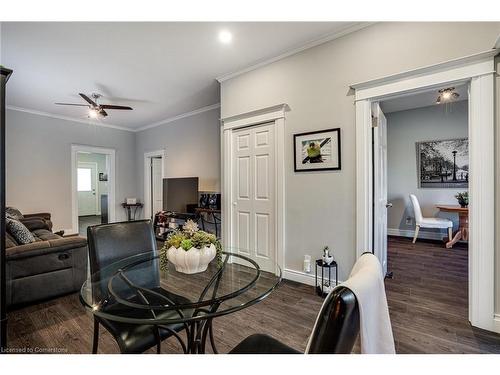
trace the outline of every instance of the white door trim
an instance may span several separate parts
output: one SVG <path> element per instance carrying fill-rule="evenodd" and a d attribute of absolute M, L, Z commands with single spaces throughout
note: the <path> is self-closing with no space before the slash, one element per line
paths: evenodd
<path fill-rule="evenodd" d="M 146 219 L 151 218 L 151 209 L 152 211 L 150 200 L 151 202 L 151 179 L 150 158 L 155 157 L 162 157 L 162 179 L 165 178 L 166 174 L 165 168 L 166 164 L 166 153 L 165 148 L 161 150 L 152 151 L 144 153 L 144 209 L 143 214 Z"/>
<path fill-rule="evenodd" d="M 106 148 L 85 145 L 71 144 L 71 186 L 72 208 L 72 228 L 65 230 L 66 234 L 79 234 L 78 219 L 78 207 L 77 184 L 77 166 L 78 162 L 77 157 L 77 152 L 82 152 L 103 154 L 108 156 L 107 160 L 108 178 L 108 222 L 116 222 L 116 204 L 115 195 L 116 175 L 115 171 L 116 167 L 115 156 L 115 150 Z"/>
<path fill-rule="evenodd" d="M 276 252 L 275 257 L 279 270 L 277 268 L 276 273 L 283 273 L 285 262 L 285 192 L 284 185 L 285 181 L 284 176 L 285 170 L 284 159 L 284 135 L 285 113 L 288 108 L 287 104 L 281 104 L 221 119 L 222 135 L 221 149 L 222 171 L 222 242 L 225 247 L 232 243 L 232 225 L 231 220 L 232 216 L 232 181 L 231 177 L 232 165 L 232 131 L 239 128 L 253 126 L 265 123 L 274 123 L 275 131 L 275 146 L 276 150 L 275 161 L 275 169 L 276 173 L 275 186 L 275 203 L 276 221 L 275 228 L 276 234 L 275 246 Z"/>
<path fill-rule="evenodd" d="M 99 192 L 98 167 L 98 163 L 96 162 L 78 162 L 77 160 L 77 168 L 79 168 L 82 164 L 82 166 L 89 165 L 93 166 L 95 171 L 94 177 L 95 179 L 95 209 L 96 215 L 100 215 L 99 205 L 98 201 L 99 197 Z"/>
<path fill-rule="evenodd" d="M 372 250 L 372 196 L 371 113 L 370 108 L 371 102 L 392 96 L 457 82 L 468 82 L 470 86 L 469 101 L 469 149 L 471 172 L 469 191 L 470 196 L 469 217 L 470 234 L 469 243 L 469 319 L 472 325 L 489 330 L 499 330 L 494 320 L 494 203 L 494 159 L 494 57 L 499 51 L 487 51 L 487 52 L 408 72 L 351 86 L 355 91 L 356 113 L 356 164 L 357 168 L 356 175 L 356 250 L 358 258 L 364 251 Z"/>

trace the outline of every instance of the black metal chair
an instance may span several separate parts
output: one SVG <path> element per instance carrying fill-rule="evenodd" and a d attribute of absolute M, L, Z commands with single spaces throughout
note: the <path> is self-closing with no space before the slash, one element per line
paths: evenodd
<path fill-rule="evenodd" d="M 90 266 L 90 272 L 94 274 L 110 264 L 135 255 L 151 252 L 154 257 L 157 253 L 155 237 L 150 220 L 135 221 L 91 226 L 87 229 Z M 158 354 L 160 353 L 161 341 L 172 336 L 176 337 L 186 351 L 184 344 L 177 333 L 184 329 L 185 325 L 179 324 L 166 326 L 142 325 L 124 323 L 101 318 L 94 315 L 94 332 L 92 353 L 96 354 L 98 350 L 99 330 L 100 325 L 107 329 L 118 343 L 121 353 L 141 353 L 156 345 Z M 151 261 L 151 267 L 147 267 L 134 275 L 140 279 L 141 287 L 145 287 L 159 293 L 176 302 L 190 302 L 184 298 L 168 292 L 160 287 L 160 280 L 158 260 Z M 106 282 L 99 283 L 98 280 L 93 280 L 93 293 L 97 295 L 101 293 L 108 294 Z M 118 304 L 110 304 L 109 312 L 118 309 L 129 308 Z M 127 316 L 134 314 L 133 310 L 127 312 Z M 143 310 L 136 313 L 143 314 Z"/>
<path fill-rule="evenodd" d="M 305 354 L 350 354 L 359 334 L 360 324 L 359 306 L 354 293 L 346 287 L 340 286 L 333 291 L 326 297 L 318 316 Z M 265 334 L 255 334 L 245 339 L 229 352 L 229 354 L 300 354 L 300 352 Z"/>

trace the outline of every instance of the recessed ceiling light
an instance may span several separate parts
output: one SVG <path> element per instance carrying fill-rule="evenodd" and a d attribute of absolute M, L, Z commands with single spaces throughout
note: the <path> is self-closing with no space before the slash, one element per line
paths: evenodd
<path fill-rule="evenodd" d="M 231 43 L 232 39 L 233 38 L 231 33 L 230 32 L 226 30 L 223 30 L 219 32 L 218 37 L 219 41 L 224 44 L 228 44 Z"/>

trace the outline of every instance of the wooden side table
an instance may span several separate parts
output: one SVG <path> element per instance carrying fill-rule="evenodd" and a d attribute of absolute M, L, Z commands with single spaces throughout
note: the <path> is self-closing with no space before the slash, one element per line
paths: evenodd
<path fill-rule="evenodd" d="M 461 240 L 468 241 L 469 233 L 469 214 L 468 207 L 455 206 L 451 205 L 438 205 L 436 206 L 441 212 L 446 212 L 457 213 L 459 217 L 459 230 L 455 234 L 452 240 L 446 243 L 446 248 L 452 248 L 454 244 Z"/>

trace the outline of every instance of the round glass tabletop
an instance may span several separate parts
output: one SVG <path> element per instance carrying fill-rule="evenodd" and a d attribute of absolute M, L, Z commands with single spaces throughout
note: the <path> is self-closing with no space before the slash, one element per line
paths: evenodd
<path fill-rule="evenodd" d="M 83 284 L 80 295 L 81 302 L 98 317 L 125 323 L 165 325 L 198 321 L 232 313 L 254 304 L 266 298 L 277 286 L 281 280 L 281 269 L 276 265 L 267 263 L 266 266 L 277 271 L 274 273 L 262 271 L 256 262 L 236 252 L 223 252 L 223 263 L 218 265 L 215 258 L 209 265 L 206 271 L 194 274 L 187 274 L 176 271 L 175 266 L 169 262 L 167 270 L 161 270 L 159 256 L 150 252 L 123 259 L 111 264 L 94 274 Z"/>

